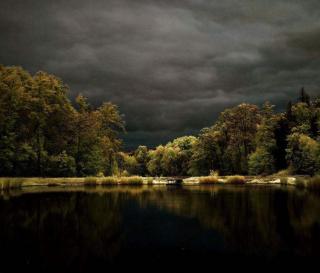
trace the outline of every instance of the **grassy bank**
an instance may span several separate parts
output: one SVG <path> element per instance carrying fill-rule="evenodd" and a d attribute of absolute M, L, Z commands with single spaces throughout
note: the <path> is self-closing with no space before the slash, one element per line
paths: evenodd
<path fill-rule="evenodd" d="M 131 177 L 89 177 L 59 178 L 14 178 L 0 178 L 0 190 L 15 189 L 28 186 L 86 186 L 109 185 L 142 185 L 144 182 L 144 178 L 136 176 Z"/>
<path fill-rule="evenodd" d="M 64 178 L 0 178 L 0 190 L 4 191 L 11 189 L 16 189 L 29 186 L 83 186 L 88 187 L 97 186 L 120 185 L 150 185 L 165 184 L 170 181 L 172 181 L 172 178 L 167 178 L 163 177 L 159 178 L 134 176 L 128 177 L 86 177 Z M 314 191 L 320 191 L 320 176 L 311 177 L 277 177 L 273 176 L 265 177 L 254 177 L 234 175 L 235 176 L 218 176 L 192 177 L 183 179 L 183 185 L 192 185 L 196 184 L 207 185 L 218 184 L 229 185 L 241 185 L 248 184 L 246 185 L 268 184 L 291 185 L 303 189 L 308 189 Z"/>
<path fill-rule="evenodd" d="M 137 176 L 133 176 L 131 177 L 104 177 L 100 178 L 94 177 L 88 177 L 84 178 L 84 180 L 83 184 L 86 186 L 90 186 L 103 185 L 101 186 L 108 185 L 142 185 L 144 181 L 142 177 Z"/>
<path fill-rule="evenodd" d="M 243 176 L 235 175 L 233 176 L 222 177 L 216 176 L 211 176 L 199 177 L 199 184 L 238 184 L 245 184 L 246 180 L 247 179 Z"/>

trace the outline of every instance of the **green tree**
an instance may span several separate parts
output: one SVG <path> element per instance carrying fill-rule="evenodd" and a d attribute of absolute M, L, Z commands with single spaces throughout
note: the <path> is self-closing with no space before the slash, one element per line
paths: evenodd
<path fill-rule="evenodd" d="M 125 124 L 122 117 L 119 112 L 118 108 L 116 105 L 109 102 L 104 102 L 102 106 L 98 108 L 96 112 L 98 121 L 98 134 L 100 146 L 101 151 L 103 156 L 104 168 L 103 172 L 106 174 L 115 174 L 118 170 L 116 155 L 119 151 L 121 147 L 122 142 L 119 137 L 119 132 L 125 132 Z"/>
<path fill-rule="evenodd" d="M 166 168 L 163 167 L 167 174 L 175 176 L 184 176 L 188 175 L 191 163 L 190 162 L 192 158 L 193 151 L 193 147 L 198 139 L 193 136 L 183 136 L 185 137 L 180 137 L 170 142 L 165 146 L 166 148 L 163 159 L 163 166 L 166 166 Z M 171 161 L 171 166 L 169 165 Z"/>
<path fill-rule="evenodd" d="M 179 175 L 179 164 L 178 159 L 180 151 L 180 149 L 176 147 L 165 146 L 163 151 L 163 155 L 161 161 L 161 167 L 162 171 L 161 174 L 165 176 L 175 176 Z"/>
<path fill-rule="evenodd" d="M 312 109 L 307 103 L 301 102 L 292 106 L 292 114 L 294 118 L 295 121 L 294 126 L 291 130 L 293 133 L 297 133 L 309 135 L 311 136 L 311 125 L 313 117 L 313 113 Z"/>
<path fill-rule="evenodd" d="M 317 141 L 306 135 L 297 133 L 292 133 L 288 138 L 287 158 L 288 162 L 294 173 L 301 174 L 307 174 L 311 175 L 315 174 L 318 170 L 319 166 L 319 144 Z"/>
<path fill-rule="evenodd" d="M 57 155 L 55 155 L 49 156 L 49 157 L 46 163 L 46 175 L 53 177 L 71 177 L 76 175 L 76 168 L 75 159 L 67 154 L 66 151 L 64 151 Z"/>
<path fill-rule="evenodd" d="M 249 174 L 254 175 L 258 175 L 262 174 L 264 175 L 271 174 L 273 173 L 275 169 L 274 158 L 271 153 L 270 153 L 263 148 L 262 147 L 258 147 L 255 152 L 250 155 L 249 160 Z"/>
<path fill-rule="evenodd" d="M 145 146 L 140 146 L 135 150 L 134 155 L 134 156 L 138 165 L 137 168 L 137 174 L 142 175 L 147 175 L 148 173 L 147 164 L 149 159 L 148 156 L 148 148 Z"/>
<path fill-rule="evenodd" d="M 261 122 L 258 126 L 256 137 L 256 150 L 250 155 L 249 160 L 249 173 L 254 175 L 263 174 L 272 174 L 275 170 L 275 160 L 274 156 L 277 146 L 275 135 L 275 132 L 277 124 L 277 115 L 275 115 L 273 110 L 274 106 L 267 102 L 263 106 L 260 114 L 261 116 Z"/>
<path fill-rule="evenodd" d="M 76 116 L 75 125 L 75 149 L 74 154 L 76 165 L 77 175 L 80 176 L 95 175 L 99 173 L 104 171 L 103 162 L 103 156 L 102 152 L 100 148 L 99 127 L 98 114 L 91 106 L 88 102 L 86 98 L 80 95 L 76 98 L 76 102 L 79 109 Z"/>
<path fill-rule="evenodd" d="M 299 102 L 307 104 L 309 107 L 310 105 L 310 97 L 305 90 L 304 87 L 302 87 L 300 92 L 299 101 Z"/>
<path fill-rule="evenodd" d="M 130 155 L 124 152 L 119 152 L 117 155 L 117 160 L 121 175 L 137 175 L 139 171 L 139 165 L 134 155 Z"/>
<path fill-rule="evenodd" d="M 219 142 L 225 142 L 226 146 L 225 153 L 230 163 L 230 168 L 226 171 L 229 173 L 237 173 L 244 174 L 248 173 L 248 155 L 255 150 L 255 137 L 260 119 L 259 110 L 256 105 L 248 104 L 243 103 L 233 108 L 225 110 L 220 116 L 216 125 L 216 127 L 221 133 L 223 139 Z"/>
<path fill-rule="evenodd" d="M 224 160 L 224 155 L 223 151 L 226 144 L 222 136 L 222 133 L 214 128 L 204 128 L 201 132 L 198 138 L 196 139 L 192 149 L 192 154 L 190 163 L 189 174 L 195 176 L 204 175 L 208 175 L 211 170 L 220 170 L 222 173 L 225 169 Z"/>
<path fill-rule="evenodd" d="M 161 145 L 154 150 L 150 150 L 148 155 L 149 159 L 147 166 L 148 172 L 153 176 L 160 176 L 164 173 L 163 172 L 161 164 L 164 153 L 165 147 Z"/>
<path fill-rule="evenodd" d="M 45 174 L 43 171 L 43 166 L 47 155 L 57 155 L 65 151 L 69 151 L 69 148 L 72 141 L 72 131 L 75 112 L 67 96 L 68 88 L 60 79 L 52 75 L 39 71 L 34 77 L 33 100 L 31 118 L 32 118 L 34 135 L 33 144 L 37 153 L 37 165 L 38 173 L 41 175 Z"/>
<path fill-rule="evenodd" d="M 30 129 L 30 117 L 32 110 L 30 106 L 32 99 L 31 93 L 32 93 L 34 82 L 30 74 L 19 67 L 5 67 L 0 65 L 0 175 L 14 175 L 20 172 L 19 167 L 19 160 L 26 157 L 23 153 L 25 150 L 26 144 L 32 136 L 32 129 Z M 28 173 L 33 174 L 32 167 Z M 30 151 L 30 147 L 26 150 Z"/>

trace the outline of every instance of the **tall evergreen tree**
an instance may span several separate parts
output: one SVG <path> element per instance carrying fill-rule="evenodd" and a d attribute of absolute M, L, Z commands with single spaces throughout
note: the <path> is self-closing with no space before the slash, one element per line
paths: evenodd
<path fill-rule="evenodd" d="M 310 105 L 310 97 L 305 90 L 304 87 L 302 87 L 300 93 L 299 102 L 306 103 L 309 107 Z"/>

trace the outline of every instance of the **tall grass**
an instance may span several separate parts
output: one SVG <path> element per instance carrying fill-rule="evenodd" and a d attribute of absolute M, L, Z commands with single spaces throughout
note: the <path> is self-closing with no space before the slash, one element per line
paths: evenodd
<path fill-rule="evenodd" d="M 288 178 L 286 177 L 280 177 L 280 184 L 283 185 L 288 185 Z"/>
<path fill-rule="evenodd" d="M 227 177 L 226 183 L 229 184 L 234 184 L 236 185 L 245 184 L 245 178 L 244 176 L 234 175 L 235 176 L 231 176 Z"/>
<path fill-rule="evenodd" d="M 199 179 L 199 183 L 202 184 L 214 184 L 219 183 L 219 181 L 217 177 L 215 176 L 208 176 L 204 177 L 200 177 Z"/>
<path fill-rule="evenodd" d="M 23 178 L 0 178 L 0 190 L 7 191 L 5 190 L 14 189 L 18 189 L 22 187 L 23 182 Z"/>
<path fill-rule="evenodd" d="M 147 185 L 152 185 L 153 183 L 153 178 L 152 177 L 148 177 L 147 179 L 146 177 L 146 181 Z"/>
<path fill-rule="evenodd" d="M 84 179 L 84 186 L 96 186 L 97 184 L 97 178 L 93 177 L 87 177 L 85 178 Z"/>
<path fill-rule="evenodd" d="M 99 181 L 102 186 L 111 185 L 115 185 L 119 184 L 126 185 L 141 185 L 143 184 L 143 180 L 142 177 L 137 176 L 134 176 L 130 177 L 106 177 L 99 179 Z"/>
<path fill-rule="evenodd" d="M 143 184 L 143 180 L 142 177 L 137 176 L 134 176 L 130 177 L 121 177 L 118 181 L 119 184 L 132 185 L 141 185 Z"/>
<path fill-rule="evenodd" d="M 100 183 L 102 186 L 109 185 L 113 185 L 117 184 L 117 179 L 114 177 L 104 177 L 100 179 L 99 178 Z"/>
<path fill-rule="evenodd" d="M 39 178 L 35 177 L 27 178 L 0 178 L 0 190 L 5 190 L 19 188 L 23 186 L 21 185 L 28 186 L 56 186 L 63 185 L 78 186 L 82 185 L 86 186 L 107 185 L 115 185 L 119 184 L 130 185 L 143 185 L 143 178 L 138 176 L 133 176 L 131 177 L 86 177 L 62 178 L 64 177 L 58 178 L 45 178 L 41 177 Z M 152 178 L 148 180 L 148 183 L 152 183 Z"/>

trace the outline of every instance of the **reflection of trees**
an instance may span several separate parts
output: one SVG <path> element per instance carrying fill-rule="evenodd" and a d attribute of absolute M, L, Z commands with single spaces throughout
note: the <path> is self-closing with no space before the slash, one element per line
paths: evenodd
<path fill-rule="evenodd" d="M 226 250 L 251 255 L 273 255 L 289 253 L 297 255 L 308 255 L 320 252 L 320 198 L 309 193 L 271 187 L 262 189 L 238 187 L 229 188 L 223 187 L 195 187 L 163 192 L 155 191 L 148 195 L 140 196 L 140 201 L 142 205 L 152 204 L 181 216 L 196 218 L 204 227 L 213 229 L 221 233 L 225 239 Z"/>
<path fill-rule="evenodd" d="M 72 266 L 72 271 L 79 271 L 89 265 L 88 261 L 93 261 L 97 263 L 91 266 L 99 266 L 99 262 L 104 262 L 110 260 L 118 253 L 122 243 L 121 226 L 121 214 L 119 205 L 123 196 L 118 194 L 106 195 L 83 193 L 77 193 L 41 194 L 23 195 L 18 198 L 13 198 L 8 202 L 0 199 L 0 217 L 1 221 L 0 232 L 1 258 L 6 257 L 14 262 L 9 266 L 15 266 L 15 260 L 22 267 L 22 263 L 40 268 L 48 265 L 66 269 Z M 37 261 L 31 260 L 36 257 Z"/>
<path fill-rule="evenodd" d="M 135 201 L 142 208 L 151 206 L 181 217 L 197 219 L 200 225 L 196 233 L 207 229 L 216 231 L 223 236 L 226 253 L 232 253 L 248 255 L 265 255 L 269 256 L 282 254 L 311 255 L 320 253 L 320 197 L 309 193 L 292 189 L 268 187 L 263 188 L 245 187 L 194 186 L 178 188 L 154 187 L 110 187 L 81 190 L 69 189 L 55 193 L 55 188 L 46 189 L 53 192 L 32 193 L 11 197 L 9 201 L 0 197 L 0 254 L 4 265 L 14 266 L 18 264 L 32 270 L 35 265 L 44 272 L 48 271 L 45 265 L 53 266 L 49 271 L 57 271 L 62 268 L 73 271 L 93 270 L 115 258 L 121 258 L 126 246 L 126 239 L 124 233 L 124 207 L 131 206 Z"/>

